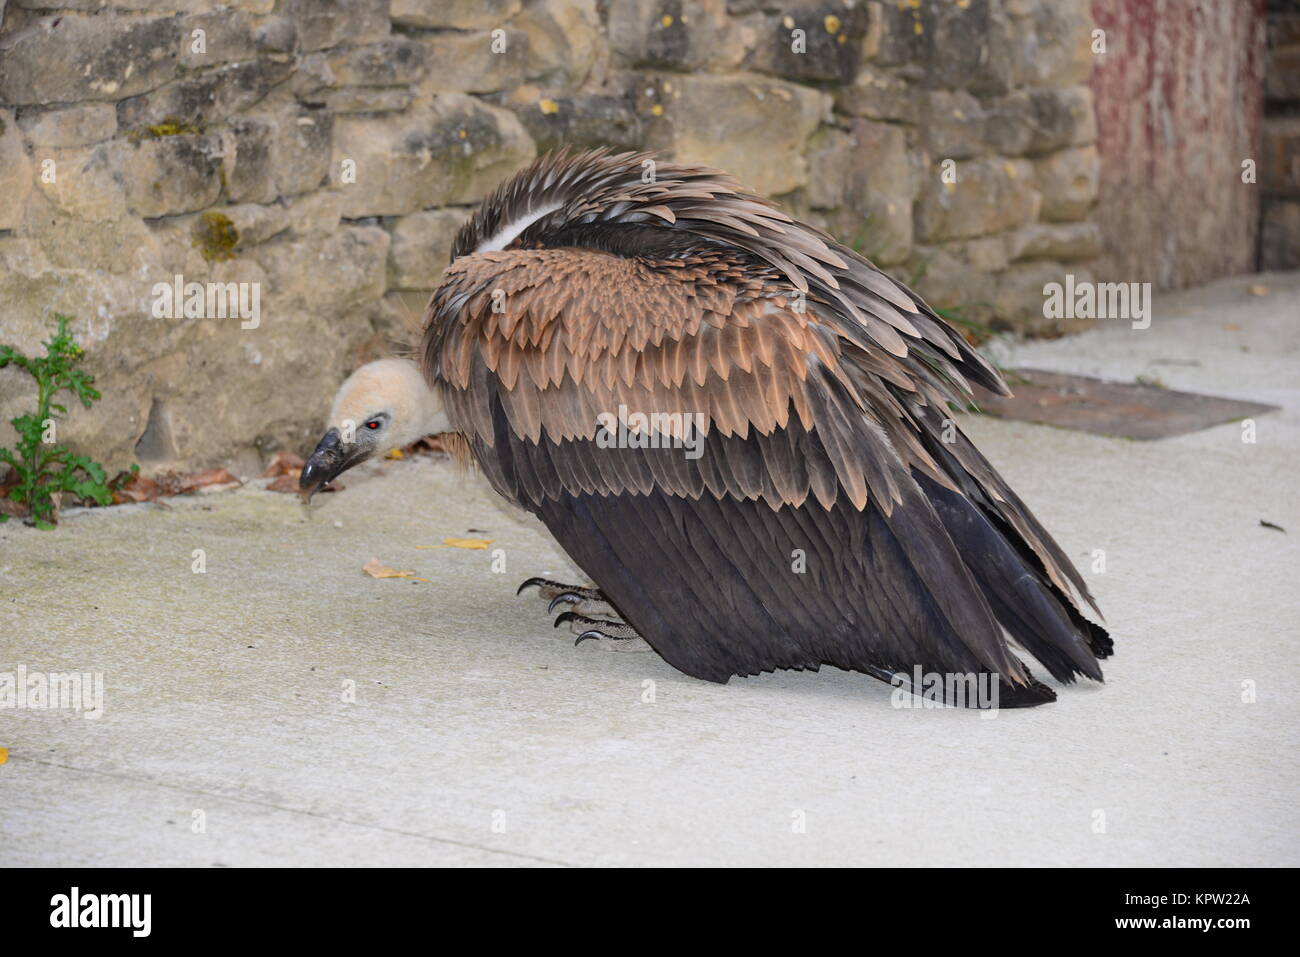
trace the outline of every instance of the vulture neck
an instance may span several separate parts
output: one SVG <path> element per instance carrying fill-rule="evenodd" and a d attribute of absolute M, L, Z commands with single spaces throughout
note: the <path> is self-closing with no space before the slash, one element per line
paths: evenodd
<path fill-rule="evenodd" d="M 435 386 L 426 390 L 419 414 L 420 429 L 419 436 L 444 434 L 452 430 L 439 389 Z"/>

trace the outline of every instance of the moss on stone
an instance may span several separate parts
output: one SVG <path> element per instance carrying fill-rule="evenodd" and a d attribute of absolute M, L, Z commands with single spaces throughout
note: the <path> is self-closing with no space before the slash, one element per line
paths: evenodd
<path fill-rule="evenodd" d="M 168 136 L 204 134 L 205 130 L 200 124 L 188 121 L 176 116 L 168 116 L 159 123 L 148 125 L 141 129 L 133 131 L 127 137 L 133 143 L 138 143 L 144 139 L 159 139 Z"/>
<path fill-rule="evenodd" d="M 233 259 L 236 254 L 234 250 L 239 241 L 240 235 L 236 226 L 228 217 L 218 212 L 211 211 L 203 213 L 196 225 L 192 246 L 198 248 L 207 262 L 218 262 Z"/>

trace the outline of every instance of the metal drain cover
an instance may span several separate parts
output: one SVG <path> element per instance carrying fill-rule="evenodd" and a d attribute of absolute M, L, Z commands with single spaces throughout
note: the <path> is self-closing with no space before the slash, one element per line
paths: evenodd
<path fill-rule="evenodd" d="M 1098 434 L 1141 440 L 1152 440 L 1185 434 L 1223 423 L 1277 410 L 1276 406 L 1172 390 L 1144 384 L 1112 382 L 1089 377 L 1030 369 L 1017 369 L 1005 376 L 1015 395 L 1009 398 L 998 396 L 976 387 L 976 402 L 982 411 L 999 417 L 1044 424 Z"/>

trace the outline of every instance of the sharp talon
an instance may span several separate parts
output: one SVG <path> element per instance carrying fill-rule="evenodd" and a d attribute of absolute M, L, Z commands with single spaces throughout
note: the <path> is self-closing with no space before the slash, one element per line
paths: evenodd
<path fill-rule="evenodd" d="M 555 620 L 553 627 L 557 628 L 563 623 L 577 619 L 581 617 L 576 612 L 568 611 L 560 614 Z"/>
<path fill-rule="evenodd" d="M 546 580 L 540 577 L 532 577 L 522 583 L 518 588 L 516 592 L 517 596 L 522 594 L 527 587 L 534 586 L 540 587 L 547 582 Z"/>
<path fill-rule="evenodd" d="M 589 630 L 579 635 L 575 641 L 575 647 L 585 640 L 592 639 L 598 640 L 607 637 L 604 633 L 594 630 Z"/>
<path fill-rule="evenodd" d="M 581 596 L 575 592 L 565 592 L 552 599 L 548 606 L 548 613 L 553 612 L 558 604 L 576 604 L 583 600 Z"/>

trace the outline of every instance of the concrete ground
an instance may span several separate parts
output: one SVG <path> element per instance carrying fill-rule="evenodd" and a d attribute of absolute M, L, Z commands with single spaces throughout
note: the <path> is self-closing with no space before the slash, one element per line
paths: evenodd
<path fill-rule="evenodd" d="M 370 865 L 813 864 L 1298 865 L 1297 664 L 1300 429 L 1300 274 L 1234 280 L 1159 301 L 1150 330 L 1115 323 L 1080 337 L 1016 347 L 1009 363 L 1122 378 L 1154 374 L 1170 387 L 1275 403 L 1283 409 L 1257 418 L 1253 444 L 1237 422 L 1149 444 L 980 417 L 965 426 L 1076 560 L 1105 610 L 1117 644 L 1102 686 L 1064 688 L 1056 705 L 984 718 L 972 711 L 892 708 L 888 686 L 848 672 L 786 673 L 713 685 L 679 675 L 650 651 L 612 651 L 553 630 L 538 598 L 515 598 L 515 585 L 532 574 L 575 575 L 547 536 L 443 461 L 389 462 L 346 477 L 347 490 L 303 509 L 292 496 L 256 490 L 71 514 L 55 533 L 0 525 L 0 672 L 103 672 L 104 714 L 95 721 L 69 710 L 0 710 L 0 865 Z M 506 569 L 493 571 L 493 552 L 435 547 L 447 535 L 490 538 Z M 360 570 L 371 557 L 429 580 L 371 579 Z M 204 550 L 206 572 L 192 572 L 194 549 Z"/>

